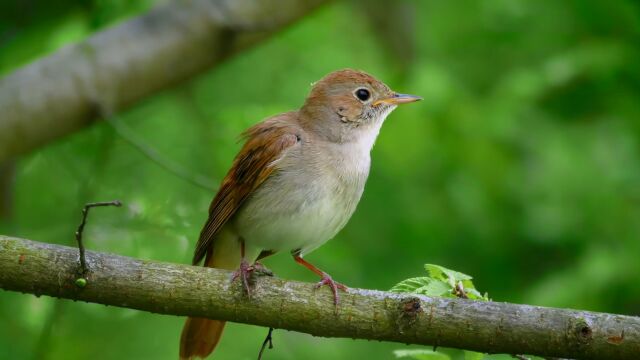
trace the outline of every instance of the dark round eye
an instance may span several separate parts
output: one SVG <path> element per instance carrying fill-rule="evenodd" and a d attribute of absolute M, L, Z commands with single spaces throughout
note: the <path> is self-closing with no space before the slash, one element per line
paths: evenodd
<path fill-rule="evenodd" d="M 363 88 L 361 88 L 356 90 L 355 94 L 358 99 L 362 101 L 367 101 L 370 97 L 370 93 L 367 89 Z"/>

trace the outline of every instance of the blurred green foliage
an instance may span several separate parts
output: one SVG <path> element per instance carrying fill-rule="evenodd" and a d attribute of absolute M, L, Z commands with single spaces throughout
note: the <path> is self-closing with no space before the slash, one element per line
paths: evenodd
<path fill-rule="evenodd" d="M 399 109 L 389 117 L 374 149 L 371 176 L 357 212 L 342 233 L 307 258 L 349 286 L 386 289 L 403 279 L 417 276 L 426 261 L 474 275 L 475 283 L 495 300 L 640 315 L 640 46 L 640 5 L 635 0 L 570 0 L 412 1 L 387 3 L 361 1 L 334 2 L 254 48 L 244 52 L 190 82 L 147 99 L 121 115 L 123 121 L 162 154 L 217 183 L 223 177 L 240 145 L 236 140 L 241 130 L 268 116 L 300 106 L 312 82 L 335 69 L 350 67 L 366 70 L 400 91 L 422 95 L 426 101 Z M 83 203 L 120 198 L 126 206 L 98 210 L 92 214 L 85 237 L 89 248 L 142 258 L 188 263 L 213 193 L 194 186 L 157 166 L 115 133 L 108 124 L 102 122 L 19 159 L 14 191 L 13 215 L 0 224 L 0 233 L 71 245 Z M 0 293 L 0 359 L 175 359 L 183 319 L 6 292 Z M 0 3 L 0 75 L 153 5 L 154 1 L 56 0 L 46 2 L 33 0 Z M 391 360 L 399 344 L 319 338 L 284 331 L 274 332 L 275 349 L 267 351 L 265 359 L 340 359 L 350 357 Z M 216 354 L 222 359 L 255 359 L 266 329 L 231 323 Z M 316 278 L 284 254 L 265 261 L 281 277 L 311 281 Z"/>

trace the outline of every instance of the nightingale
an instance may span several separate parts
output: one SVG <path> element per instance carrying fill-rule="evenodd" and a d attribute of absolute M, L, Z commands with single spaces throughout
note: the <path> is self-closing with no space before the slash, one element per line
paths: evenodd
<path fill-rule="evenodd" d="M 398 105 L 421 100 L 418 96 L 396 93 L 383 83 L 367 73 L 345 68 L 331 73 L 315 83 L 301 108 L 267 118 L 244 132 L 245 143 L 223 181 L 209 208 L 209 215 L 198 240 L 193 259 L 194 266 L 204 260 L 204 266 L 235 270 L 234 279 L 239 278 L 246 291 L 250 291 L 248 277 L 255 268 L 254 262 L 275 253 L 285 251 L 290 252 L 294 260 L 318 275 L 321 279 L 317 286 L 328 285 L 333 293 L 335 306 L 339 304 L 338 289 L 346 290 L 345 286 L 334 281 L 328 274 L 306 261 L 303 257 L 336 235 L 350 219 L 362 195 L 370 167 L 370 153 L 384 120 Z M 180 359 L 204 358 L 211 353 L 219 341 L 225 322 L 212 319 L 189 317 L 184 325 L 180 343 Z"/>

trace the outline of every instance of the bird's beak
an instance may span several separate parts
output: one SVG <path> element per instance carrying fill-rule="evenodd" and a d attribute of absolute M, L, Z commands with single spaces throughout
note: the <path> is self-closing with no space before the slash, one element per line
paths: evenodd
<path fill-rule="evenodd" d="M 388 98 L 377 100 L 373 102 L 372 106 L 377 106 L 382 104 L 389 105 L 395 105 L 414 102 L 417 101 L 422 100 L 422 98 L 418 96 L 406 94 L 395 93 L 394 95 Z"/>

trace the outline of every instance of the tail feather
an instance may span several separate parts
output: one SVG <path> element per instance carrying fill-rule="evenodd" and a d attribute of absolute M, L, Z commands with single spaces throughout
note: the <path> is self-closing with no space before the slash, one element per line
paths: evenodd
<path fill-rule="evenodd" d="M 211 353 L 219 341 L 223 331 L 226 322 L 222 321 L 196 317 L 189 317 L 185 323 L 182 333 L 180 343 L 180 360 L 189 360 L 197 358 L 205 358 Z"/>
<path fill-rule="evenodd" d="M 220 340 L 226 321 L 221 321 L 198 317 L 189 317 L 184 325 L 180 341 L 180 360 L 191 360 L 197 358 L 206 358 L 214 349 Z M 215 245 L 211 251 L 208 251 L 205 259 L 204 266 L 232 270 L 237 268 L 240 263 L 240 246 L 236 235 L 227 229 L 223 229 L 216 239 Z"/>

